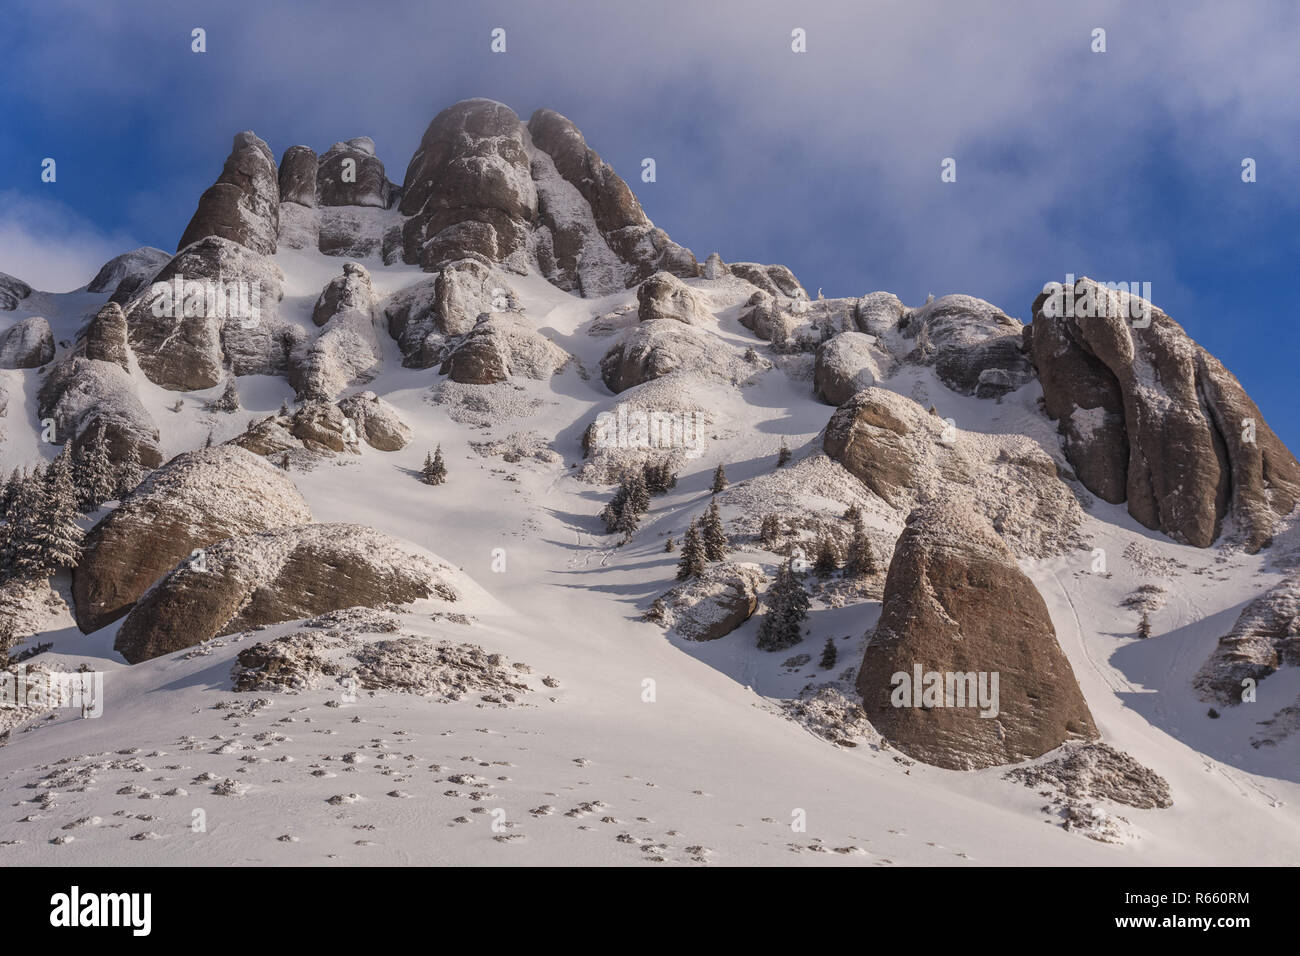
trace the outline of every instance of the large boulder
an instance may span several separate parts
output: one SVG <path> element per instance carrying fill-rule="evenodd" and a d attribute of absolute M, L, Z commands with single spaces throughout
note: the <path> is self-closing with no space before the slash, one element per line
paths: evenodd
<path fill-rule="evenodd" d="M 19 303 L 29 297 L 33 290 L 28 284 L 6 273 L 0 272 L 0 311 L 12 311 L 16 309 Z"/>
<path fill-rule="evenodd" d="M 1270 542 L 1278 517 L 1288 515 L 1300 499 L 1300 463 L 1274 434 L 1235 377 L 1167 315 L 1145 300 L 1084 278 L 1075 282 L 1073 303 L 1068 290 L 1048 289 L 1036 299 L 1030 341 L 1048 415 L 1059 422 L 1066 454 L 1087 489 L 1112 504 L 1126 501 L 1129 513 L 1143 525 L 1197 547 L 1210 547 L 1231 515 L 1245 548 L 1253 553 Z"/>
<path fill-rule="evenodd" d="M 78 626 L 88 634 L 121 617 L 153 582 L 193 552 L 228 537 L 311 521 L 309 508 L 286 474 L 256 455 L 234 446 L 221 445 L 181 454 L 151 475 L 87 533 L 84 553 L 73 573 L 73 595 Z"/>
<path fill-rule="evenodd" d="M 88 324 L 82 346 L 85 357 L 118 365 L 124 370 L 129 371 L 129 355 L 127 321 L 120 305 L 116 302 L 111 301 L 98 311 Z"/>
<path fill-rule="evenodd" d="M 387 179 L 383 163 L 376 157 L 374 141 L 367 137 L 359 137 L 343 142 L 336 143 L 320 158 L 315 178 L 317 197 L 321 206 L 368 206 L 386 209 L 390 204 L 392 184 Z"/>
<path fill-rule="evenodd" d="M 408 167 L 403 184 L 400 212 L 409 217 L 403 229 L 404 260 L 433 272 L 448 261 L 473 256 L 487 262 L 501 262 L 524 253 L 529 227 L 537 218 L 537 191 L 531 175 L 523 127 L 513 111 L 498 102 L 475 98 L 457 103 L 437 115 L 428 127 Z"/>
<path fill-rule="evenodd" d="M 1033 377 L 1033 370 L 1022 346 L 1024 325 L 986 301 L 968 295 L 945 295 L 905 314 L 903 330 L 907 336 L 916 340 L 916 346 L 906 360 L 933 365 L 940 380 L 953 391 L 982 398 L 996 398 L 1020 387 Z"/>
<path fill-rule="evenodd" d="M 368 390 L 348 397 L 338 403 L 340 411 L 354 423 L 356 433 L 364 438 L 371 447 L 383 451 L 397 451 L 409 444 L 413 431 L 403 422 L 397 409 L 388 402 Z"/>
<path fill-rule="evenodd" d="M 881 377 L 880 361 L 887 358 L 879 347 L 875 336 L 847 330 L 827 340 L 817 349 L 814 373 L 814 392 L 829 404 L 838 406 L 863 389 L 874 385 Z"/>
<path fill-rule="evenodd" d="M 117 256 L 103 265 L 87 287 L 88 292 L 99 293 L 110 292 L 110 301 L 121 304 L 130 300 L 172 257 L 165 251 L 151 247 L 142 247 Z"/>
<path fill-rule="evenodd" d="M 777 264 L 766 266 L 750 262 L 736 262 L 729 265 L 730 274 L 746 281 L 772 296 L 808 300 L 808 295 L 792 272 L 788 267 Z"/>
<path fill-rule="evenodd" d="M 729 634 L 752 616 L 758 605 L 758 588 L 766 583 L 766 576 L 759 565 L 746 562 L 724 562 L 709 566 L 703 574 L 671 589 L 654 603 L 647 617 L 688 640 L 697 641 L 715 640 Z"/>
<path fill-rule="evenodd" d="M 51 328 L 47 320 L 39 316 L 31 316 L 22 320 L 0 333 L 0 369 L 20 369 L 37 368 L 46 364 L 54 358 L 55 344 Z"/>
<path fill-rule="evenodd" d="M 306 146 L 296 145 L 286 150 L 282 157 L 279 168 L 278 183 L 281 204 L 292 203 L 308 208 L 315 207 L 317 202 L 318 157 L 315 151 Z"/>
<path fill-rule="evenodd" d="M 454 570 L 421 549 L 364 526 L 349 524 L 309 524 L 226 539 L 205 549 L 202 563 L 191 561 L 180 564 L 142 596 L 118 631 L 115 648 L 133 663 L 170 653 L 221 635 L 284 621 L 302 619 L 349 607 L 407 603 L 433 597 L 453 601 L 459 596 L 452 586 Z"/>
<path fill-rule="evenodd" d="M 1300 667 L 1300 573 L 1293 571 L 1287 577 L 1245 606 L 1230 631 L 1221 638 L 1212 654 L 1195 677 L 1193 683 L 1202 699 L 1230 706 L 1241 703 L 1246 679 L 1257 683 L 1283 667 Z"/>
<path fill-rule="evenodd" d="M 290 371 L 290 381 L 300 396 L 310 400 L 332 400 L 346 387 L 371 380 L 381 367 L 383 355 L 376 327 L 376 300 L 368 270 L 356 263 L 346 263 L 343 274 L 330 282 L 318 298 L 313 311 L 313 321 L 324 328 L 304 354 L 294 356 Z"/>
<path fill-rule="evenodd" d="M 59 444 L 70 443 L 75 455 L 103 429 L 111 458 L 116 462 L 124 462 L 133 452 L 145 468 L 155 467 L 161 463 L 158 428 L 140 400 L 134 382 L 123 368 L 113 363 L 77 356 L 57 364 L 41 385 L 38 394 L 38 408 L 41 419 L 54 419 L 54 441 Z"/>
<path fill-rule="evenodd" d="M 277 307 L 282 295 L 283 273 L 272 260 L 224 237 L 208 236 L 181 250 L 128 307 L 128 339 L 143 372 L 155 384 L 171 390 L 207 389 L 221 382 L 227 362 L 236 375 L 281 373 L 287 367 L 288 353 L 296 340 L 295 328 L 277 317 Z"/>
<path fill-rule="evenodd" d="M 1072 739 L 1092 739 L 1098 736 L 1092 716 L 1057 640 L 1045 603 L 996 532 L 969 502 L 955 498 L 938 500 L 914 511 L 897 543 L 886 581 L 881 615 L 864 655 L 856 682 L 869 720 L 891 745 L 915 759 L 946 768 L 964 770 L 1014 763 L 1039 756 Z"/>
<path fill-rule="evenodd" d="M 561 369 L 570 358 L 569 354 L 536 330 L 519 313 L 501 312 L 481 315 L 471 332 L 449 353 L 440 370 L 453 381 L 464 384 L 488 384 L 506 381 L 512 375 L 543 381 Z"/>
<path fill-rule="evenodd" d="M 516 293 L 500 272 L 474 259 L 463 259 L 448 264 L 434 277 L 408 286 L 390 297 L 383 310 L 390 334 L 402 349 L 405 367 L 426 368 L 439 363 L 445 358 L 448 340 L 469 333 L 482 314 L 518 308 Z"/>
<path fill-rule="evenodd" d="M 608 389 L 617 393 L 677 371 L 685 371 L 729 381 L 739 381 L 754 370 L 738 360 L 730 347 L 714 334 L 672 320 L 643 321 L 624 332 L 619 341 L 602 357 L 600 365 L 602 378 Z"/>
<path fill-rule="evenodd" d="M 639 321 L 672 320 L 691 325 L 703 325 L 713 317 L 703 302 L 684 282 L 667 272 L 658 272 L 644 281 L 637 289 Z"/>
<path fill-rule="evenodd" d="M 267 144 L 249 130 L 235 135 L 232 150 L 216 183 L 202 195 L 197 209 L 177 246 L 178 251 L 206 237 L 215 236 L 230 240 L 261 254 L 273 254 L 276 250 L 280 198 L 277 169 L 273 155 Z"/>
<path fill-rule="evenodd" d="M 925 410 L 906 396 L 875 386 L 860 390 L 837 408 L 824 431 L 824 451 L 888 505 L 903 515 L 928 498 L 956 486 L 969 489 L 975 506 L 1020 557 L 1047 557 L 1082 545 L 1079 528 L 1083 515 L 1076 496 L 1066 484 L 1056 461 L 1033 440 L 1020 435 L 967 432 Z"/>

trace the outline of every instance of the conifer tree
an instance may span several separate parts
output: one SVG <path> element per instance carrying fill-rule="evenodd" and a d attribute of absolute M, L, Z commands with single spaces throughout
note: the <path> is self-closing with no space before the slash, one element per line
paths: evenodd
<path fill-rule="evenodd" d="M 606 533 L 611 534 L 617 532 L 624 511 L 627 507 L 629 495 L 629 487 L 625 477 L 620 483 L 610 500 L 603 509 L 600 516 L 605 525 Z"/>
<path fill-rule="evenodd" d="M 439 485 L 446 482 L 447 471 L 439 443 L 436 447 L 432 457 L 426 454 L 426 460 L 422 472 L 422 480 L 428 485 Z"/>
<path fill-rule="evenodd" d="M 678 580 L 685 580 L 692 577 L 698 577 L 703 574 L 706 568 L 706 562 L 704 544 L 696 521 L 692 520 L 684 537 L 676 576 Z"/>
<path fill-rule="evenodd" d="M 75 566 L 81 555 L 83 532 L 77 520 L 80 515 L 77 489 L 73 479 L 72 463 L 69 452 L 65 449 L 49 466 L 42 480 L 42 506 L 38 514 L 30 522 L 31 540 L 35 550 L 26 566 L 38 576 L 47 576 L 59 569 Z"/>
<path fill-rule="evenodd" d="M 783 439 L 778 455 L 777 467 L 782 467 L 791 459 L 792 454 L 785 440 Z"/>
<path fill-rule="evenodd" d="M 856 503 L 851 503 L 847 508 L 842 516 L 844 520 L 856 523 L 861 516 L 861 511 Z"/>
<path fill-rule="evenodd" d="M 134 443 L 128 443 L 126 454 L 118 471 L 116 479 L 116 485 L 113 497 L 120 501 L 128 495 L 140 484 L 144 477 L 144 472 L 138 450 Z"/>
<path fill-rule="evenodd" d="M 1142 613 L 1138 629 L 1138 637 L 1144 639 L 1151 637 L 1151 626 L 1148 613 L 1145 609 Z"/>
<path fill-rule="evenodd" d="M 839 568 L 839 559 L 838 550 L 832 538 L 827 534 L 823 534 L 818 541 L 816 554 L 813 567 L 814 574 L 821 579 L 827 578 Z"/>
<path fill-rule="evenodd" d="M 874 553 L 861 514 L 854 519 L 853 535 L 850 543 L 846 566 L 847 570 L 853 575 L 862 577 L 875 575 L 878 571 Z"/>
<path fill-rule="evenodd" d="M 674 541 L 670 534 L 667 539 L 665 545 L 664 553 L 670 553 L 676 550 L 676 546 Z"/>
<path fill-rule="evenodd" d="M 719 463 L 715 471 L 711 488 L 711 492 L 715 495 L 726 489 L 728 482 L 723 463 Z"/>
<path fill-rule="evenodd" d="M 675 487 L 677 483 L 677 475 L 672 470 L 671 463 L 666 461 L 656 463 L 646 462 L 642 467 L 642 473 L 648 492 L 653 495 L 663 494 Z"/>
<path fill-rule="evenodd" d="M 101 424 L 91 440 L 83 444 L 74 461 L 74 478 L 79 494 L 79 506 L 84 514 L 99 509 L 104 502 L 113 498 L 116 490 L 115 477 L 104 428 Z"/>
<path fill-rule="evenodd" d="M 728 541 L 716 500 L 712 500 L 702 523 L 702 538 L 704 546 L 706 559 L 710 561 L 722 561 L 728 553 Z"/>
<path fill-rule="evenodd" d="M 834 667 L 837 661 L 837 649 L 832 638 L 828 636 L 819 663 L 821 669 L 825 670 L 829 670 Z"/>
<path fill-rule="evenodd" d="M 802 628 L 810 603 L 809 597 L 801 577 L 793 568 L 793 559 L 788 559 L 779 569 L 775 580 L 766 597 L 768 610 L 759 626 L 758 635 L 758 645 L 760 649 L 772 651 L 785 649 L 803 641 Z"/>
<path fill-rule="evenodd" d="M 289 471 L 291 463 L 289 454 L 286 451 L 282 456 L 278 466 L 283 470 Z"/>
<path fill-rule="evenodd" d="M 40 570 L 39 552 L 34 543 L 34 535 L 39 514 L 44 507 L 46 498 L 43 478 L 25 470 L 19 481 L 5 514 L 5 528 L 3 538 L 3 550 L 0 554 L 0 564 L 7 578 L 35 577 Z"/>
<path fill-rule="evenodd" d="M 779 542 L 781 534 L 780 520 L 776 514 L 766 514 L 762 520 L 759 534 L 760 542 L 764 547 L 771 549 Z"/>

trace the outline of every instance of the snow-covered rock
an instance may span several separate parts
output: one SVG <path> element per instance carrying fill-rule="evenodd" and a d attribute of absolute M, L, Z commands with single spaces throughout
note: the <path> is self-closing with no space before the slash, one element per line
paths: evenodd
<path fill-rule="evenodd" d="M 513 375 L 542 381 L 559 371 L 572 357 L 531 326 L 523 316 L 509 311 L 481 315 L 472 331 L 450 352 L 439 371 L 453 381 L 464 384 L 485 384 L 503 382 Z"/>
<path fill-rule="evenodd" d="M 392 184 L 387 180 L 384 164 L 376 157 L 374 140 L 364 136 L 335 144 L 320 157 L 315 176 L 317 198 L 321 206 L 370 206 L 386 209 L 390 204 Z"/>
<path fill-rule="evenodd" d="M 691 325 L 703 325 L 713 318 L 701 301 L 684 282 L 667 272 L 658 272 L 644 281 L 637 289 L 639 321 L 672 320 Z"/>
<path fill-rule="evenodd" d="M 139 399 L 134 380 L 120 367 L 113 363 L 80 357 L 73 357 L 56 365 L 41 385 L 38 394 L 38 410 L 42 419 L 54 419 L 54 440 L 60 444 L 71 442 L 75 454 L 103 428 L 112 459 L 117 462 L 125 460 L 133 448 L 144 468 L 154 467 L 161 463 L 158 427 Z"/>
<path fill-rule="evenodd" d="M 808 295 L 792 272 L 784 265 L 770 265 L 766 266 L 751 262 L 735 262 L 728 265 L 730 274 L 749 282 L 772 296 L 808 300 Z"/>
<path fill-rule="evenodd" d="M 444 360 L 449 339 L 470 333 L 481 314 L 517 308 L 519 300 L 515 291 L 499 271 L 474 259 L 464 259 L 447 264 L 436 277 L 415 283 L 400 290 L 388 299 L 383 310 L 390 334 L 398 343 L 404 355 L 403 365 L 414 368 L 427 368 Z"/>
<path fill-rule="evenodd" d="M 196 560 L 183 562 L 142 595 L 118 631 L 115 648 L 134 663 L 195 645 L 216 636 L 355 606 L 374 607 L 431 598 L 456 602 L 458 572 L 425 550 L 367 527 L 354 524 L 308 524 L 228 538 L 204 549 L 202 565 Z"/>
<path fill-rule="evenodd" d="M 1293 572 L 1280 582 L 1247 604 L 1228 633 L 1222 636 L 1214 650 L 1192 682 L 1202 699 L 1230 706 L 1242 703 L 1246 679 L 1257 683 L 1284 667 L 1300 667 L 1300 573 Z"/>
<path fill-rule="evenodd" d="M 87 634 L 121 617 L 155 580 L 193 552 L 227 537 L 311 521 L 309 508 L 286 474 L 255 455 L 235 446 L 223 445 L 183 453 L 155 471 L 118 506 L 88 532 L 83 555 L 72 576 L 78 626 Z"/>
<path fill-rule="evenodd" d="M 151 247 L 142 247 L 115 257 L 103 265 L 86 288 L 88 292 L 99 293 L 110 292 L 110 301 L 120 304 L 127 302 L 171 259 L 171 255 L 162 250 Z"/>
<path fill-rule="evenodd" d="M 1098 737 L 1091 713 L 1056 638 L 1047 606 L 1010 551 L 973 504 L 954 494 L 912 512 L 890 562 L 880 619 L 871 636 L 856 680 L 868 718 L 892 746 L 921 761 L 952 769 L 970 769 L 1013 763 L 1038 756 L 1070 740 Z M 923 689 L 935 682 L 927 675 L 938 675 L 937 694 L 924 698 Z"/>
<path fill-rule="evenodd" d="M 37 368 L 46 364 L 53 359 L 55 352 L 54 338 L 48 320 L 39 316 L 31 316 L 22 320 L 0 333 L 0 368 L 9 369 Z"/>
<path fill-rule="evenodd" d="M 283 204 L 290 203 L 309 208 L 315 207 L 317 203 L 318 156 L 314 150 L 306 146 L 296 145 L 287 149 L 281 157 L 278 174 L 278 185 L 282 217 L 284 212 Z"/>
<path fill-rule="evenodd" d="M 276 250 L 280 201 L 277 170 L 273 154 L 267 144 L 249 130 L 235 135 L 232 150 L 216 183 L 205 192 L 177 247 L 178 251 L 206 237 L 217 236 L 240 244 L 259 254 L 273 254 Z"/>
<path fill-rule="evenodd" d="M 0 311 L 12 311 L 16 309 L 19 303 L 30 296 L 33 290 L 28 284 L 17 278 L 0 271 Z"/>
<path fill-rule="evenodd" d="M 356 433 L 364 438 L 370 446 L 382 451 L 397 451 L 409 444 L 413 432 L 401 418 L 396 408 L 369 390 L 345 398 L 339 404 L 339 410 L 354 423 Z"/>
<path fill-rule="evenodd" d="M 617 393 L 679 370 L 693 372 L 702 377 L 737 382 L 756 371 L 740 358 L 731 347 L 709 332 L 672 320 L 644 321 L 623 333 L 619 341 L 605 354 L 600 363 L 602 379 L 610 390 Z"/>
<path fill-rule="evenodd" d="M 862 389 L 876 384 L 881 377 L 881 363 L 889 360 L 879 346 L 875 337 L 865 333 L 847 331 L 840 333 L 822 344 L 817 350 L 814 378 L 814 392 L 827 403 L 838 406 Z"/>
<path fill-rule="evenodd" d="M 291 360 L 290 381 L 301 397 L 310 400 L 333 400 L 345 387 L 370 381 L 382 366 L 383 354 L 376 325 L 375 297 L 368 270 L 356 263 L 346 263 L 343 274 L 329 282 L 318 298 L 313 313 L 313 322 L 324 327 L 314 342 L 301 355 L 295 354 Z"/>
<path fill-rule="evenodd" d="M 718 639 L 733 631 L 752 616 L 758 605 L 758 589 L 766 583 L 766 576 L 759 565 L 748 562 L 723 562 L 710 565 L 700 577 L 691 579 L 673 588 L 656 600 L 647 617 L 688 640 L 709 641 Z"/>
<path fill-rule="evenodd" d="M 87 358 L 115 364 L 129 372 L 129 354 L 127 322 L 121 307 L 118 303 L 111 301 L 98 311 L 88 324 L 80 346 L 82 352 Z"/>
<path fill-rule="evenodd" d="M 906 337 L 915 340 L 915 346 L 904 360 L 934 365 L 940 380 L 954 391 L 982 398 L 996 398 L 1018 388 L 1033 377 L 1033 370 L 1022 346 L 1024 326 L 989 303 L 968 295 L 945 295 L 904 314 L 899 326 Z"/>

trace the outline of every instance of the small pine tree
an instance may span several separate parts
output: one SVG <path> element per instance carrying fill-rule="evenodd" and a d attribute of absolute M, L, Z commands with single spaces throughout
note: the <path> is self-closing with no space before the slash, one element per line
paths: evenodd
<path fill-rule="evenodd" d="M 1151 634 L 1151 626 L 1148 613 L 1145 609 L 1142 613 L 1138 628 L 1138 637 L 1144 639 L 1150 638 Z"/>
<path fill-rule="evenodd" d="M 126 454 L 117 472 L 114 492 L 112 497 L 119 501 L 124 499 L 140 484 L 144 477 L 144 472 L 138 449 L 134 443 L 128 443 Z"/>
<path fill-rule="evenodd" d="M 833 668 L 837 661 L 837 649 L 832 638 L 828 636 L 820 660 L 819 665 L 822 670 L 829 670 Z"/>
<path fill-rule="evenodd" d="M 781 650 L 795 645 L 803 640 L 802 627 L 810 605 L 810 599 L 799 574 L 794 570 L 793 559 L 789 559 L 781 567 L 766 599 L 768 610 L 759 626 L 758 635 L 758 645 L 760 649 L 771 651 Z"/>
<path fill-rule="evenodd" d="M 45 485 L 38 468 L 36 473 L 24 472 L 6 514 L 4 542 L 4 552 L 0 556 L 0 564 L 4 569 L 7 577 L 28 578 L 39 576 L 43 565 L 41 551 L 35 542 L 38 522 L 47 505 Z"/>
<path fill-rule="evenodd" d="M 724 465 L 720 463 L 715 471 L 711 488 L 711 493 L 715 495 L 726 489 L 728 482 L 725 470 Z"/>
<path fill-rule="evenodd" d="M 47 576 L 59 569 L 74 567 L 81 556 L 83 532 L 77 520 L 80 515 L 77 489 L 73 479 L 72 460 L 66 448 L 51 464 L 44 474 L 43 508 L 31 525 L 32 542 L 36 549 L 34 570 L 38 576 Z"/>
<path fill-rule="evenodd" d="M 431 457 L 427 454 L 421 477 L 426 484 L 433 485 L 445 484 L 447 472 L 439 443 Z"/>
<path fill-rule="evenodd" d="M 610 500 L 603 509 L 600 516 L 605 526 L 606 533 L 611 534 L 616 532 L 622 519 L 622 515 L 627 506 L 629 490 L 626 478 L 620 483 Z"/>
<path fill-rule="evenodd" d="M 779 542 L 781 535 L 781 527 L 779 517 L 775 514 L 766 514 L 762 520 L 759 533 L 760 543 L 766 548 L 770 549 L 775 547 Z"/>
<path fill-rule="evenodd" d="M 820 579 L 825 579 L 831 576 L 839 567 L 839 558 L 838 549 L 834 541 L 829 535 L 823 534 L 818 541 L 816 554 L 813 567 L 814 574 Z"/>
<path fill-rule="evenodd" d="M 664 549 L 665 553 L 670 553 L 675 552 L 676 546 L 674 541 L 670 534 L 666 541 Z"/>
<path fill-rule="evenodd" d="M 221 396 L 209 404 L 209 410 L 226 413 L 233 413 L 241 408 L 237 387 L 233 376 L 228 376 Z"/>
<path fill-rule="evenodd" d="M 676 576 L 678 580 L 685 580 L 692 577 L 698 577 L 703 574 L 706 568 L 706 561 L 704 543 L 696 521 L 692 519 L 684 538 Z"/>
<path fill-rule="evenodd" d="M 842 516 L 843 520 L 849 521 L 855 523 L 861 518 L 861 511 L 856 503 L 851 503 L 847 508 Z"/>
<path fill-rule="evenodd" d="M 777 467 L 783 467 L 791 458 L 792 454 L 785 440 L 783 439 L 778 455 Z"/>
<path fill-rule="evenodd" d="M 642 471 L 638 469 L 630 472 L 626 477 L 627 497 L 628 508 L 638 517 L 648 512 L 650 507 L 650 494 Z"/>
<path fill-rule="evenodd" d="M 101 424 L 91 441 L 83 444 L 74 461 L 74 478 L 79 494 L 79 506 L 84 514 L 98 509 L 104 502 L 113 498 L 116 491 L 116 482 L 104 428 Z"/>
<path fill-rule="evenodd" d="M 657 463 L 646 462 L 642 467 L 642 473 L 648 492 L 653 495 L 665 494 L 677 485 L 677 474 L 672 470 L 670 462 L 664 461 Z"/>
<path fill-rule="evenodd" d="M 207 433 L 206 437 L 203 448 L 211 448 L 213 443 L 213 433 L 211 429 Z"/>
<path fill-rule="evenodd" d="M 722 561 L 728 553 L 728 541 L 716 500 L 712 500 L 702 523 L 702 538 L 705 550 L 705 556 L 708 561 Z"/>
<path fill-rule="evenodd" d="M 846 568 L 852 575 L 860 577 L 873 576 L 878 573 L 878 568 L 873 550 L 861 514 L 854 519 L 853 533 L 846 562 Z"/>

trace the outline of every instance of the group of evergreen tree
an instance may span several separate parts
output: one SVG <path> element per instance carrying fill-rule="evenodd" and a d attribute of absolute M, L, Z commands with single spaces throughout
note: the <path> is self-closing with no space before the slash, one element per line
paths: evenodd
<path fill-rule="evenodd" d="M 803 638 L 803 627 L 810 605 L 810 598 L 802 580 L 802 576 L 794 567 L 794 558 L 788 558 L 778 570 L 776 578 L 766 594 L 767 610 L 759 626 L 757 642 L 760 649 L 771 651 L 782 650 L 798 644 Z"/>
<path fill-rule="evenodd" d="M 81 502 L 89 495 L 77 486 L 71 455 L 65 450 L 46 467 L 25 471 L 15 470 L 0 492 L 0 578 L 43 579 L 60 569 L 73 567 L 81 557 L 83 532 L 79 522 L 82 513 Z"/>
<path fill-rule="evenodd" d="M 445 483 L 447 475 L 447 471 L 441 450 L 440 443 L 432 454 L 426 453 L 426 458 L 421 471 L 421 480 L 428 485 L 439 485 Z"/>
<path fill-rule="evenodd" d="M 621 533 L 627 540 L 639 527 L 641 517 L 649 511 L 651 495 L 665 494 L 676 486 L 678 476 L 668 461 L 643 463 L 639 468 L 632 468 L 624 471 L 619 480 L 619 486 L 611 499 L 602 510 L 601 516 L 608 534 Z M 671 537 L 665 550 L 673 550 Z"/>
<path fill-rule="evenodd" d="M 713 500 L 702 518 L 692 519 L 684 537 L 676 579 L 683 580 L 703 574 L 708 563 L 724 560 L 729 550 L 727 537 L 716 500 Z"/>

